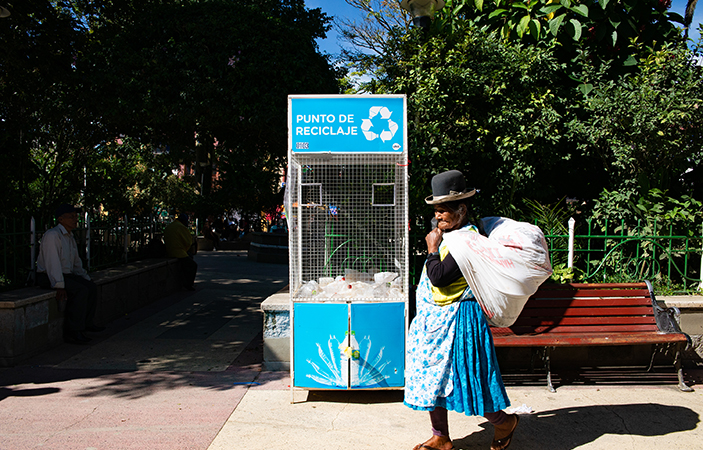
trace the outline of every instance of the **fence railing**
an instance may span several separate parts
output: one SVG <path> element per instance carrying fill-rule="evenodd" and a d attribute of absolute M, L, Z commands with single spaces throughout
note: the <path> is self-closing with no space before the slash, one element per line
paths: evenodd
<path fill-rule="evenodd" d="M 132 218 L 124 216 L 117 219 L 98 216 L 92 217 L 82 213 L 79 225 L 73 232 L 76 239 L 80 255 L 88 270 L 95 270 L 149 257 L 153 246 L 152 242 L 162 234 L 165 227 L 172 219 L 160 216 Z M 54 224 L 44 224 L 32 218 L 2 218 L 3 229 L 0 233 L 0 253 L 2 257 L 2 273 L 0 277 L 0 290 L 8 290 L 21 287 L 30 282 L 38 253 L 41 237 Z"/>
<path fill-rule="evenodd" d="M 552 265 L 556 270 L 572 267 L 578 281 L 587 282 L 659 280 L 675 293 L 691 293 L 700 291 L 703 286 L 701 271 L 703 264 L 703 233 L 694 234 L 677 232 L 673 226 L 661 227 L 654 223 L 641 223 L 629 228 L 623 221 L 605 221 L 601 227 L 591 220 L 570 227 L 570 234 L 546 234 Z M 122 217 L 116 220 L 97 217 L 86 220 L 84 215 L 78 229 L 74 230 L 81 255 L 90 271 L 148 257 L 151 242 L 160 234 L 171 219 L 158 216 L 137 218 Z M 1 260 L 0 291 L 25 286 L 34 266 L 41 236 L 52 225 L 39 223 L 28 219 L 3 218 L 0 236 L 0 250 Z M 413 251 L 411 257 L 411 284 L 417 284 L 426 256 L 420 251 Z M 423 249 L 424 235 L 413 233 L 411 238 L 416 249 Z"/>
<path fill-rule="evenodd" d="M 568 234 L 546 234 L 551 263 L 556 272 L 571 268 L 576 280 L 580 282 L 620 282 L 648 280 L 656 281 L 658 286 L 667 288 L 667 292 L 686 294 L 700 292 L 703 288 L 700 269 L 703 265 L 703 237 L 702 233 L 688 234 L 677 232 L 674 226 L 661 227 L 655 222 L 647 223 L 640 221 L 637 225 L 628 227 L 624 221 L 603 221 L 600 225 L 591 220 L 576 224 L 571 220 Z M 426 255 L 420 251 L 412 253 L 411 264 L 411 284 L 418 284 Z M 424 235 L 411 234 L 411 239 L 419 250 L 424 243 Z"/>
<path fill-rule="evenodd" d="M 587 234 L 577 234 L 574 230 L 572 239 L 574 243 L 572 248 L 573 260 L 571 265 L 582 272 L 580 279 L 586 281 L 601 282 L 605 281 L 658 280 L 667 285 L 675 292 L 688 293 L 700 290 L 703 286 L 701 278 L 701 270 L 703 263 L 703 236 L 699 233 L 683 233 L 672 225 L 659 226 L 656 221 L 650 222 L 640 221 L 634 226 L 628 227 L 624 221 L 612 221 L 604 220 L 600 226 L 593 221 L 586 221 L 584 228 Z M 550 236 L 549 238 L 563 240 L 565 236 Z M 551 261 L 555 261 L 554 253 Z M 559 251 L 555 249 L 557 256 Z"/>

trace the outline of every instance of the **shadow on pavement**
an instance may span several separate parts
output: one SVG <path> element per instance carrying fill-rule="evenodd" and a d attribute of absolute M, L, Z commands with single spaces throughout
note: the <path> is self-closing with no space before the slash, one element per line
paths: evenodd
<path fill-rule="evenodd" d="M 647 403 L 625 404 L 586 406 L 580 406 L 543 411 L 521 416 L 519 427 L 515 433 L 515 447 L 524 450 L 571 450 L 595 441 L 605 435 L 630 435 L 648 437 L 661 436 L 695 429 L 700 420 L 699 415 L 694 411 L 686 407 Z M 483 430 L 453 441 L 456 450 L 485 449 L 493 437 L 493 428 L 487 421 L 480 425 Z M 450 429 L 452 420 L 458 419 L 450 417 Z"/>

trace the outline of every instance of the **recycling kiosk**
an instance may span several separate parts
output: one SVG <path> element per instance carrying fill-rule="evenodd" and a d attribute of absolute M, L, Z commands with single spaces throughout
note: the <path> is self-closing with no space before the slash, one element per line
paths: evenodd
<path fill-rule="evenodd" d="M 408 200 L 406 98 L 402 95 L 335 95 L 331 96 L 289 96 L 288 122 L 289 130 L 288 163 L 285 203 L 289 232 L 290 291 L 292 331 L 291 360 L 291 386 L 310 389 L 388 389 L 404 387 L 405 350 L 409 290 L 408 269 Z"/>

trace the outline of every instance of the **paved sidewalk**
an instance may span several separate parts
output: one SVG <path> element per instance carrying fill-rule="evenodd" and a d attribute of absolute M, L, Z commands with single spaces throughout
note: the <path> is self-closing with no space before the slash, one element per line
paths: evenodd
<path fill-rule="evenodd" d="M 260 264 L 248 261 L 244 251 L 200 252 L 195 258 L 199 265 L 195 292 L 179 292 L 114 322 L 88 346 L 62 345 L 16 367 L 0 369 L 0 450 L 44 449 L 144 449 L 206 449 L 247 391 L 248 385 L 260 374 L 262 315 L 259 305 L 265 298 L 288 284 L 288 266 Z"/>
<path fill-rule="evenodd" d="M 0 369 L 0 450 L 44 449 L 61 450 L 185 449 L 204 450 L 393 449 L 408 450 L 429 437 L 428 415 L 402 406 L 402 391 L 291 391 L 287 372 L 262 372 L 261 301 L 287 284 L 287 266 L 252 263 L 242 251 L 200 252 L 196 257 L 200 267 L 196 292 L 180 292 L 114 322 L 89 346 L 63 345 L 15 368 Z M 510 450 L 625 449 L 703 449 L 703 384 L 700 371 L 689 371 L 687 378 L 697 391 L 685 394 L 677 390 L 674 375 L 656 377 L 617 371 L 558 388 L 557 394 L 548 392 L 542 382 L 516 376 L 506 376 L 511 401 L 534 412 L 524 414 Z M 493 431 L 484 419 L 450 413 L 450 428 L 457 449 L 489 449 Z"/>

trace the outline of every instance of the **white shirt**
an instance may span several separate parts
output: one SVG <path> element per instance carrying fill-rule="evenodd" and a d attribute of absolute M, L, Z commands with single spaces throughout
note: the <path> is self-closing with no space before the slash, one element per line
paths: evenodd
<path fill-rule="evenodd" d="M 87 280 L 91 280 L 83 266 L 79 256 L 76 242 L 72 234 L 65 229 L 63 225 L 59 224 L 45 233 L 41 239 L 40 250 L 37 262 L 37 271 L 47 273 L 52 288 L 59 289 L 65 288 L 65 286 L 63 274 L 73 274 L 81 276 Z"/>

